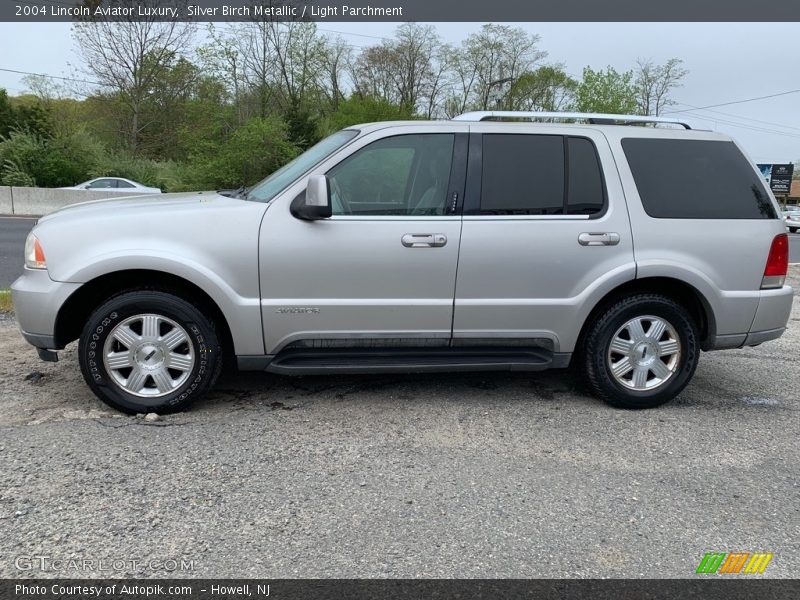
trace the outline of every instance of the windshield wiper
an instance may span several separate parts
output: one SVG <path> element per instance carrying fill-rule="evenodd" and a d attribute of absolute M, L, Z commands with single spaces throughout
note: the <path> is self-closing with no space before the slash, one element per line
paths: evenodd
<path fill-rule="evenodd" d="M 228 197 L 241 199 L 246 200 L 249 198 L 249 193 L 247 188 L 243 185 L 238 188 L 234 190 L 217 190 L 218 194 Z"/>

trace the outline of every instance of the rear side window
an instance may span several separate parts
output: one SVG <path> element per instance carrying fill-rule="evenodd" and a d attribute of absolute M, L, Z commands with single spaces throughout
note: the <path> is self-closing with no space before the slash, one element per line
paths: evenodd
<path fill-rule="evenodd" d="M 649 216 L 656 218 L 691 219 L 768 219 L 777 218 L 774 209 L 762 182 L 749 162 L 732 142 L 716 141 L 642 138 L 627 138 L 622 140 L 622 145 L 633 175 L 644 209 Z"/>
<path fill-rule="evenodd" d="M 507 134 L 484 134 L 482 146 L 482 173 L 480 215 L 534 215 L 595 214 L 603 210 L 605 198 L 604 184 L 595 147 L 589 139 L 553 135 Z"/>

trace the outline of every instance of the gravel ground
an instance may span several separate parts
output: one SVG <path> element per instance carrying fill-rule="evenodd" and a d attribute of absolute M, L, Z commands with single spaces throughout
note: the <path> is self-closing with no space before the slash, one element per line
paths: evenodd
<path fill-rule="evenodd" d="M 800 344 L 800 303 L 796 297 L 789 332 L 778 341 L 755 348 L 704 354 L 694 381 L 676 401 L 658 410 L 631 412 L 612 410 L 587 395 L 579 378 L 566 373 L 282 378 L 264 374 L 244 374 L 223 380 L 212 395 L 189 412 L 153 420 L 119 415 L 95 399 L 80 379 L 73 343 L 56 364 L 40 362 L 20 337 L 11 318 L 0 321 L 0 543 L 0 576 L 109 576 L 109 571 L 18 571 L 17 559 L 43 554 L 54 559 L 193 561 L 193 569 L 171 574 L 157 566 L 143 570 L 126 565 L 111 575 L 235 577 L 691 577 L 705 551 L 762 551 L 776 554 L 764 576 L 795 577 L 800 570 L 800 457 L 798 450 L 800 385 L 796 367 Z M 800 288 L 800 271 L 795 267 L 792 284 Z"/>

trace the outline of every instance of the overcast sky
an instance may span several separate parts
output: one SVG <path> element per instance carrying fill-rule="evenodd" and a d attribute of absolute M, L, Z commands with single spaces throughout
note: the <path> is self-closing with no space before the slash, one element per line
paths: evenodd
<path fill-rule="evenodd" d="M 795 92 L 771 98 L 683 113 L 684 117 L 692 117 L 697 127 L 721 131 L 737 138 L 756 162 L 790 162 L 800 158 L 800 73 L 797 48 L 800 37 L 800 23 L 516 23 L 521 27 L 541 36 L 541 48 L 549 53 L 548 62 L 563 63 L 570 74 L 578 77 L 585 65 L 598 69 L 610 65 L 619 70 L 632 69 L 638 56 L 662 62 L 672 57 L 682 58 L 689 72 L 683 87 L 674 92 L 677 103 L 672 110 L 715 105 L 790 91 Z M 74 48 L 68 23 L 0 23 L 0 68 L 72 77 L 82 66 Z M 383 23 L 326 23 L 318 25 L 323 33 L 334 35 L 334 30 L 354 46 L 366 46 L 381 41 L 369 36 L 390 36 L 397 24 Z M 481 23 L 436 23 L 436 27 L 446 42 L 457 43 L 480 27 Z M 0 85 L 14 95 L 24 91 L 21 75 L 0 71 Z M 203 38 L 202 28 L 197 38 Z"/>

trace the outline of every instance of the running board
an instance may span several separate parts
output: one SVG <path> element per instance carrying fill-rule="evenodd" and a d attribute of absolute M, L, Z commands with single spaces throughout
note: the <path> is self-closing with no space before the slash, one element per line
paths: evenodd
<path fill-rule="evenodd" d="M 481 348 L 470 349 L 434 348 L 423 350 L 406 349 L 386 350 L 360 350 L 343 349 L 310 351 L 306 350 L 292 350 L 283 352 L 274 357 L 266 368 L 268 372 L 289 375 L 306 375 L 339 373 L 348 374 L 371 373 L 413 372 L 494 371 L 538 371 L 554 368 L 567 367 L 571 355 L 564 353 L 554 353 L 538 348 L 527 349 Z"/>

